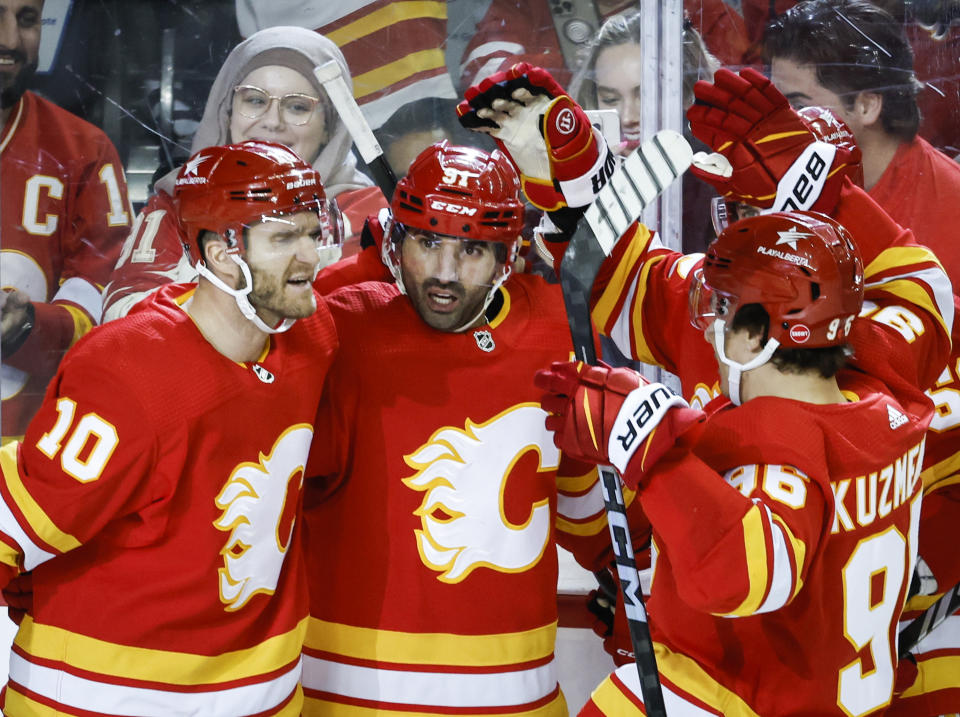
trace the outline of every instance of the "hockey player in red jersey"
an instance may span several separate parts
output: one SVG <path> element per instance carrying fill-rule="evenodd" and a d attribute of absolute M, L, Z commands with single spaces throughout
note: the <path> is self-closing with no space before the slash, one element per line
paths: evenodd
<path fill-rule="evenodd" d="M 786 345 L 801 346 L 818 332 L 831 343 L 845 337 L 855 348 L 859 372 L 844 371 L 842 387 L 857 386 L 858 394 L 846 393 L 832 411 L 869 409 L 868 393 L 889 396 L 890 412 L 882 405 L 858 457 L 834 449 L 828 458 L 854 471 L 831 485 L 832 473 L 825 473 L 824 440 L 816 451 L 802 437 L 818 430 L 835 442 L 838 437 L 818 427 L 816 403 L 803 423 L 782 423 L 773 416 L 752 423 L 743 445 L 762 435 L 787 455 L 779 472 L 753 455 L 743 472 L 729 475 L 741 493 L 724 486 L 725 497 L 745 509 L 724 514 L 747 522 L 708 522 L 705 496 L 682 480 L 658 492 L 665 523 L 659 547 L 678 542 L 676 563 L 657 562 L 653 592 L 674 598 L 651 600 L 650 618 L 668 698 L 678 714 L 871 714 L 887 705 L 894 689 L 895 623 L 908 585 L 919 505 L 917 475 L 922 452 L 922 430 L 931 415 L 918 391 L 932 382 L 948 351 L 954 309 L 949 284 L 936 258 L 887 217 L 848 177 L 849 150 L 822 142 L 764 77 L 748 69 L 738 75 L 721 70 L 714 84 L 698 83 L 698 103 L 689 113 L 694 134 L 717 152 L 694 160 L 695 172 L 732 201 L 830 213 L 837 221 L 814 217 L 814 223 L 854 235 L 864 270 L 864 307 L 859 319 L 846 321 L 855 312 L 846 304 L 842 318 L 822 326 L 770 326 Z M 719 395 L 722 384 L 739 403 L 739 387 L 748 388 L 755 372 L 773 370 L 751 323 L 753 343 L 724 345 L 723 381 L 712 348 L 689 322 L 688 299 L 704 257 L 668 251 L 647 228 L 635 224 L 614 248 L 599 277 L 592 299 L 594 323 L 628 355 L 669 368 L 681 378 L 686 397 L 703 406 Z M 582 121 L 564 93 L 540 69 L 519 67 L 469 90 L 461 112 L 470 124 L 482 125 L 515 157 L 531 168 L 531 133 L 511 124 L 532 119 L 540 124 L 552 180 L 569 167 L 557 165 L 551 143 L 553 107 L 571 109 L 578 123 Z M 895 535 L 902 564 L 865 566 L 886 578 L 858 595 L 853 593 L 853 572 L 865 567 L 861 558 L 846 565 L 821 560 L 830 535 L 854 550 L 847 533 L 860 531 L 873 548 Z M 795 225 L 779 226 L 765 243 L 753 245 L 752 262 L 782 260 L 784 276 L 814 265 L 804 255 L 805 215 L 799 214 Z M 613 715 L 640 709 L 636 670 L 632 665 L 598 691 L 598 705 Z M 682 433 L 683 426 L 666 423 L 637 454 L 644 469 Z M 816 589 L 819 607 L 801 628 L 779 619 L 808 609 Z M 767 622 L 772 628 L 741 643 L 737 632 Z M 555 380 L 573 391 L 574 369 L 558 369 Z M 741 451 L 732 428 L 717 448 Z M 877 439 L 885 430 L 917 439 L 900 443 Z M 608 378 L 603 370 L 589 370 L 589 381 L 602 387 Z M 807 513 L 819 500 L 821 521 L 816 527 Z M 738 533 L 731 550 L 710 549 Z M 773 223 L 794 215 L 770 215 L 756 219 Z M 816 480 L 808 474 L 819 453 L 821 457 Z M 756 648 L 766 657 L 759 667 L 751 659 Z M 850 587 L 845 595 L 840 569 L 847 570 Z M 896 512 L 889 491 L 900 485 Z M 805 650 L 814 641 L 833 652 Z M 524 146 L 514 153 L 513 137 L 524 137 Z M 738 465 L 708 469 L 713 477 Z M 685 633 L 687 617 L 701 632 Z M 878 536 L 870 531 L 882 523 L 887 529 Z M 750 410 L 771 402 L 761 396 Z M 869 598 L 855 610 L 853 597 Z M 858 473 L 880 457 L 875 469 Z M 828 674 L 818 664 L 830 660 Z M 791 507 L 802 494 L 804 506 Z M 797 298 L 789 291 L 780 301 Z"/>
<path fill-rule="evenodd" d="M 299 715 L 301 706 L 300 655 L 307 614 L 298 513 L 305 466 L 324 377 L 338 342 L 330 314 L 311 286 L 322 246 L 334 239 L 319 174 L 284 147 L 267 142 L 208 148 L 190 158 L 176 183 L 177 210 L 201 275 L 197 285 L 167 285 L 125 318 L 95 329 L 68 353 L 22 443 L 10 443 L 0 451 L 0 571 L 3 583 L 22 570 L 32 570 L 33 601 L 16 635 L 2 708 L 10 716 L 50 714 Z"/>
<path fill-rule="evenodd" d="M 4 442 L 21 438 L 31 417 L 39 408 L 45 389 L 65 351 L 101 319 L 101 290 L 108 281 L 130 227 L 131 215 L 123 169 L 113 145 L 101 130 L 26 89 L 39 57 L 42 0 L 0 0 L 0 161 L 2 220 L 0 323 L 2 334 L 2 433 Z"/>
<path fill-rule="evenodd" d="M 327 297 L 341 339 L 318 421 L 309 475 L 322 475 L 324 483 L 307 482 L 305 513 L 311 616 L 304 653 L 305 715 L 347 714 L 357 710 L 384 713 L 415 712 L 420 715 L 566 715 L 555 663 L 557 560 L 555 541 L 572 550 L 582 563 L 595 571 L 611 560 L 603 504 L 590 466 L 563 463 L 546 430 L 532 375 L 541 365 L 570 357 L 571 342 L 559 290 L 538 276 L 513 272 L 523 218 L 519 179 L 505 156 L 441 143 L 423 150 L 397 188 L 382 251 L 397 283 L 370 282 L 345 288 Z"/>
<path fill-rule="evenodd" d="M 320 173 L 328 196 L 336 199 L 345 223 L 345 236 L 351 248 L 343 252 L 357 251 L 363 219 L 387 204 L 382 194 L 356 166 L 349 130 L 333 108 L 313 73 L 314 67 L 330 61 L 336 62 L 348 86 L 353 86 L 348 67 L 336 45 L 326 37 L 300 27 L 277 27 L 260 31 L 235 47 L 225 60 L 210 91 L 202 118 L 192 141 L 193 153 L 205 147 L 249 140 L 278 142 L 292 149 Z M 181 248 L 182 239 L 173 208 L 173 190 L 177 168 L 155 182 L 155 192 L 138 216 L 103 298 L 103 313 L 105 322 L 126 314 L 135 303 L 166 283 L 196 281 L 196 273 Z M 323 263 L 333 263 L 341 254 L 340 246 L 329 249 Z"/>
<path fill-rule="evenodd" d="M 656 555 L 649 610 L 667 712 L 679 715 L 876 715 L 891 699 L 896 669 L 896 629 L 916 558 L 924 434 L 933 412 L 924 395 L 872 357 L 844 369 L 850 341 L 865 353 L 853 333 L 862 302 L 863 274 L 857 250 L 844 228 L 820 214 L 789 212 L 752 217 L 731 225 L 709 248 L 692 295 L 702 299 L 694 317 L 718 363 L 722 396 L 706 406 L 707 423 L 699 426 L 700 411 L 675 407 L 649 417 L 642 412 L 658 398 L 640 376 L 624 369 L 557 364 L 537 380 L 556 397 L 544 400 L 560 448 L 573 456 L 617 465 L 627 486 L 639 491 L 640 501 L 653 526 Z M 581 714 L 640 714 L 641 697 L 635 668 L 627 664 L 600 686 Z"/>

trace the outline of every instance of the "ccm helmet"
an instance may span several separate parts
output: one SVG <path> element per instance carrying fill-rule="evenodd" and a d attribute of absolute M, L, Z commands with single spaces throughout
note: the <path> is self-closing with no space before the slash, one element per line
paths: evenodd
<path fill-rule="evenodd" d="M 731 367 L 731 398 L 738 402 L 739 373 L 764 364 L 777 349 L 814 348 L 838 346 L 846 342 L 854 320 L 862 307 L 864 284 L 862 264 L 856 246 L 845 228 L 831 218 L 815 212 L 783 212 L 760 215 L 741 220 L 729 226 L 709 247 L 700 273 L 691 290 L 691 315 L 696 326 L 704 329 L 713 321 L 717 349 L 722 361 Z M 760 304 L 769 316 L 768 341 L 760 355 L 746 365 L 734 364 L 724 354 L 724 334 L 738 309 L 749 304 Z"/>
<path fill-rule="evenodd" d="M 328 202 L 318 172 L 283 145 L 261 141 L 247 141 L 238 144 L 208 147 L 192 155 L 182 167 L 175 181 L 174 200 L 183 233 L 184 250 L 192 259 L 199 273 L 220 289 L 234 296 L 243 315 L 268 332 L 284 331 L 294 322 L 288 319 L 278 328 L 267 327 L 256 314 L 247 297 L 252 289 L 251 272 L 245 260 L 244 228 L 273 217 L 308 211 L 318 214 L 322 230 L 322 239 L 318 249 L 318 260 L 333 251 L 338 255 L 342 234 L 342 221 L 335 202 Z M 246 285 L 240 289 L 231 288 L 205 266 L 199 240 L 205 230 L 220 235 L 228 243 L 228 255 L 240 267 Z"/>
<path fill-rule="evenodd" d="M 406 176 L 398 182 L 391 205 L 392 218 L 385 232 L 387 239 L 383 244 L 383 261 L 393 274 L 401 291 L 405 291 L 400 270 L 399 246 L 408 229 L 442 235 L 503 244 L 506 250 L 503 271 L 495 280 L 484 305 L 484 309 L 511 271 L 519 249 L 524 219 L 524 206 L 521 199 L 519 178 L 514 167 L 507 157 L 497 149 L 490 153 L 472 148 L 452 145 L 445 140 L 427 147 L 412 163 Z"/>

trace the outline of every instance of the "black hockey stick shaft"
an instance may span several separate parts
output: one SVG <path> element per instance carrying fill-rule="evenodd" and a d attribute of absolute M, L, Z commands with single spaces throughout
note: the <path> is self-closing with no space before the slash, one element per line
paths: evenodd
<path fill-rule="evenodd" d="M 391 202 L 398 179 L 384 155 L 381 147 L 342 75 L 341 69 L 336 61 L 332 60 L 313 69 L 314 74 L 325 90 L 331 102 L 350 133 L 357 149 L 370 172 L 374 181 L 386 198 L 387 202 Z"/>
<path fill-rule="evenodd" d="M 634 656 L 639 675 L 642 696 L 648 717 L 666 717 L 666 712 L 636 564 L 619 476 L 611 466 L 598 466 L 617 571 L 624 597 L 625 609 Z M 560 269 L 560 280 L 576 357 L 588 364 L 595 364 L 597 359 L 589 305 L 594 280 L 606 255 L 585 221 L 581 221 L 565 252 Z"/>
<path fill-rule="evenodd" d="M 923 639 L 948 617 L 960 609 L 960 582 L 945 593 L 919 616 L 906 625 L 899 633 L 898 640 L 898 655 L 902 659 Z"/>

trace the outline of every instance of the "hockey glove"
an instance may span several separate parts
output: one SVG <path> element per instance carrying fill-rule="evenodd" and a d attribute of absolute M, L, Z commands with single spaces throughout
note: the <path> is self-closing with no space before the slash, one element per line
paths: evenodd
<path fill-rule="evenodd" d="M 550 369 L 537 372 L 534 384 L 547 392 L 541 399 L 541 406 L 550 414 L 546 420 L 546 428 L 555 432 L 554 443 L 570 457 L 594 463 L 612 465 L 619 469 L 628 487 L 637 489 L 646 473 L 674 444 L 681 435 L 704 419 L 704 413 L 689 407 L 685 400 L 660 383 L 650 383 L 637 372 L 626 368 L 612 368 L 604 364 L 592 366 L 579 362 L 570 363 L 554 362 Z"/>
<path fill-rule="evenodd" d="M 777 211 L 812 210 L 830 214 L 837 204 L 846 168 L 859 161 L 859 151 L 848 143 L 835 144 L 820 140 L 808 121 L 792 108 L 784 95 L 762 74 L 751 68 L 744 68 L 738 75 L 727 69 L 717 70 L 713 83 L 700 81 L 693 87 L 697 102 L 687 111 L 692 133 L 714 150 L 714 154 L 696 153 L 691 171 L 712 186 L 727 199 Z"/>
<path fill-rule="evenodd" d="M 582 207 L 590 204 L 616 168 L 616 157 L 609 150 L 599 130 L 593 128 L 585 112 L 556 82 L 546 69 L 519 62 L 506 71 L 494 74 L 466 90 L 465 99 L 456 107 L 461 124 L 468 129 L 489 133 L 518 168 L 524 192 L 534 206 L 547 211 L 555 211 L 565 206 Z"/>

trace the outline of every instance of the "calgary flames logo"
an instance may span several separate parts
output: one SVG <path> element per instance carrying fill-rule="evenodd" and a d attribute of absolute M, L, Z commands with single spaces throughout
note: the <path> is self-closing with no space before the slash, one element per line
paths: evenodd
<path fill-rule="evenodd" d="M 505 516 L 504 497 L 508 480 L 514 466 L 529 450 L 538 454 L 538 471 L 556 470 L 560 454 L 544 426 L 545 413 L 537 404 L 520 404 L 482 424 L 466 423 L 465 429 L 446 427 L 436 432 L 427 443 L 405 458 L 406 463 L 419 472 L 403 481 L 410 489 L 426 492 L 415 514 L 420 518 L 422 529 L 414 530 L 422 561 L 431 569 L 443 572 L 437 579 L 450 583 L 461 582 L 477 567 L 485 566 L 501 572 L 521 572 L 536 564 L 547 546 L 550 532 L 551 518 L 548 497 L 534 503 L 523 524 L 514 524 Z"/>
<path fill-rule="evenodd" d="M 231 533 L 221 553 L 225 566 L 219 569 L 220 597 L 227 611 L 238 611 L 257 593 L 272 594 L 275 589 L 294 527 L 296 507 L 313 432 L 310 426 L 303 424 L 289 427 L 279 438 L 268 455 L 260 454 L 258 463 L 244 462 L 234 469 L 215 501 L 222 514 L 213 524 L 217 528 Z"/>

